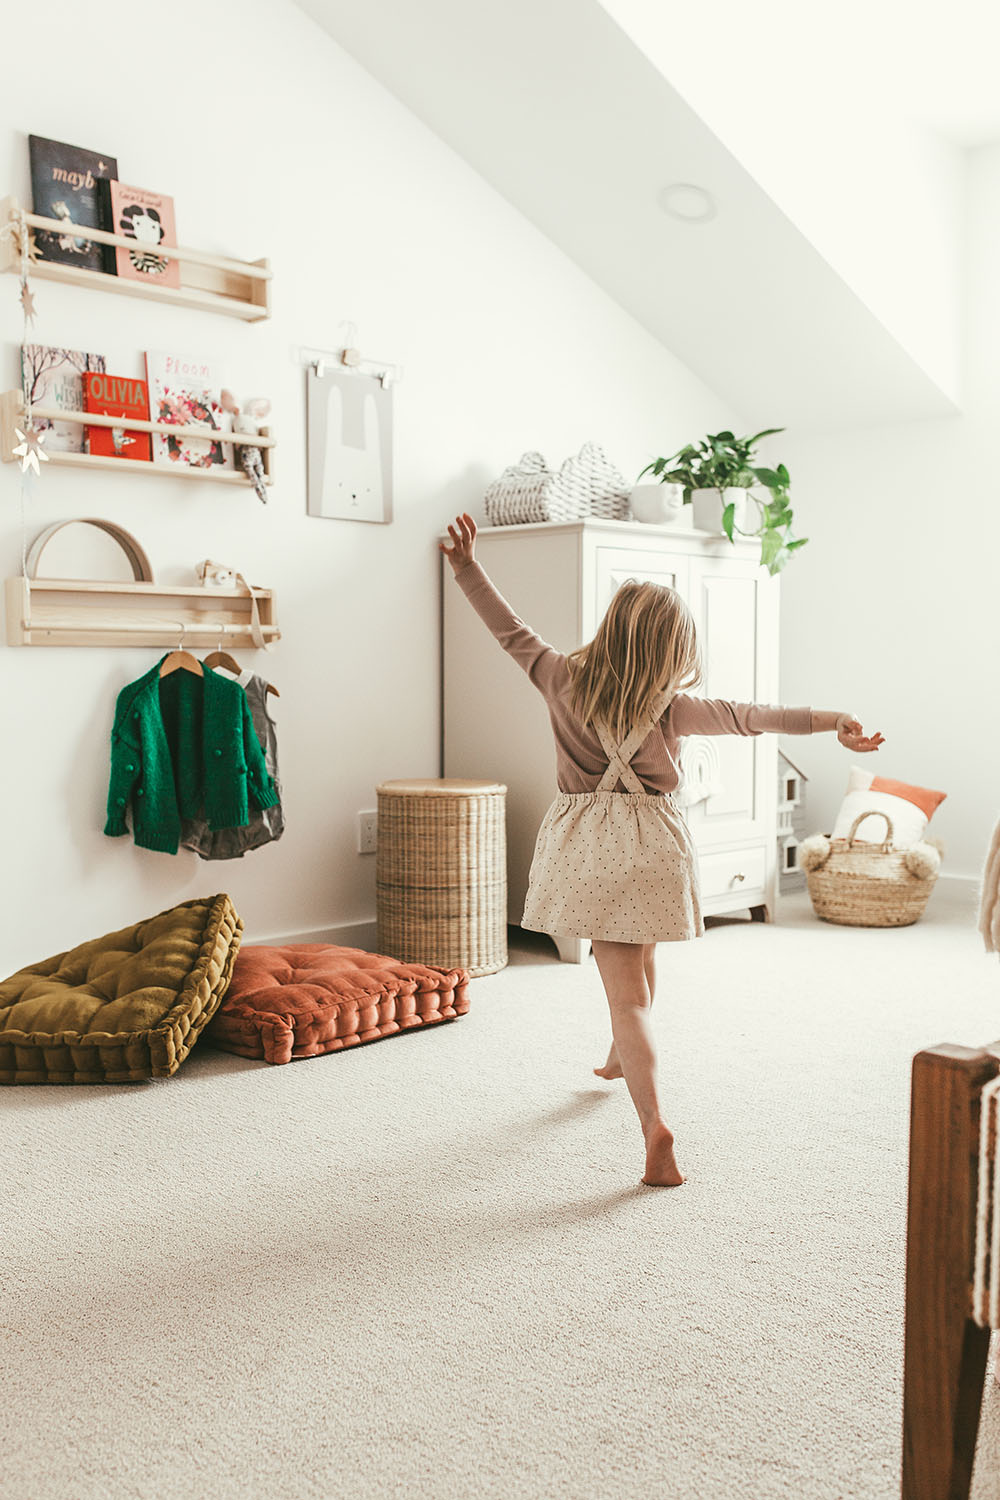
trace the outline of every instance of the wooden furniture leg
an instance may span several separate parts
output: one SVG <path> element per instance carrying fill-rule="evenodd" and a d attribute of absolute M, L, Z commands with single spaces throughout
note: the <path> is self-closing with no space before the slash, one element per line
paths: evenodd
<path fill-rule="evenodd" d="M 590 950 L 590 944 L 589 940 L 571 937 L 553 936 L 553 940 L 556 945 L 561 962 L 581 964 L 588 957 Z"/>
<path fill-rule="evenodd" d="M 945 1045 L 917 1054 L 912 1072 L 909 1190 L 906 1271 L 902 1500 L 968 1500 L 991 1333 L 971 1319 L 971 1278 L 975 1241 L 976 1192 L 980 1090 L 998 1071 L 998 1059 L 986 1052 Z"/>

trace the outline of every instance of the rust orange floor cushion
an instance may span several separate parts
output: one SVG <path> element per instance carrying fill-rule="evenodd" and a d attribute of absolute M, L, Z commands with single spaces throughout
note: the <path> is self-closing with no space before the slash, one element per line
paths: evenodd
<path fill-rule="evenodd" d="M 240 953 L 228 991 L 206 1032 L 206 1039 L 221 1049 L 278 1064 L 340 1050 L 410 1029 L 457 1017 L 468 1010 L 468 973 L 464 970 L 445 970 L 332 944 L 304 944 L 284 946 L 246 945 Z"/>
<path fill-rule="evenodd" d="M 126 1082 L 173 1075 L 193 1047 L 228 986 L 244 926 L 226 893 L 187 901 L 150 918 L 31 965 L 0 982 L 0 1084 Z"/>

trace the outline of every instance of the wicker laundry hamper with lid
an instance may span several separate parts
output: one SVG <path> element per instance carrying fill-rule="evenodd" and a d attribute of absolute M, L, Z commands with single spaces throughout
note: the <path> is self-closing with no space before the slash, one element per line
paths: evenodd
<path fill-rule="evenodd" d="M 507 964 L 507 896 L 505 812 L 506 785 L 449 778 L 433 780 L 397 780 L 378 785 L 378 834 L 376 852 L 377 945 L 380 951 L 404 961 L 466 970 L 474 977 L 497 972 Z"/>
<path fill-rule="evenodd" d="M 831 839 L 816 835 L 799 847 L 815 914 L 830 923 L 876 927 L 894 927 L 913 924 L 922 916 L 937 876 L 938 854 L 925 844 L 899 849 L 893 845 L 894 829 L 890 816 L 880 811 L 863 812 L 853 821 L 847 839 Z M 855 837 L 859 824 L 868 817 L 882 818 L 887 826 L 882 844 L 861 841 Z"/>

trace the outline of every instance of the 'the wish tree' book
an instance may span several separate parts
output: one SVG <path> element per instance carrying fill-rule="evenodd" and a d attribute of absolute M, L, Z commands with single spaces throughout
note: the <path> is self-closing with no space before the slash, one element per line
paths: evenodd
<path fill-rule="evenodd" d="M 29 134 L 29 149 L 34 213 L 43 217 L 105 230 L 111 230 L 100 196 L 99 182 L 117 177 L 117 161 L 114 157 Z M 99 271 L 104 269 L 104 247 L 96 241 L 77 235 L 68 226 L 66 234 L 36 229 L 34 236 L 39 258 Z"/>
<path fill-rule="evenodd" d="M 29 399 L 32 407 L 81 412 L 85 411 L 83 377 L 87 371 L 104 372 L 106 363 L 103 355 L 38 344 L 22 345 L 22 382 L 26 404 Z M 32 415 L 35 429 L 48 432 L 45 444 L 47 451 L 83 452 L 85 448 L 85 429 L 82 423 L 60 421 Z"/>

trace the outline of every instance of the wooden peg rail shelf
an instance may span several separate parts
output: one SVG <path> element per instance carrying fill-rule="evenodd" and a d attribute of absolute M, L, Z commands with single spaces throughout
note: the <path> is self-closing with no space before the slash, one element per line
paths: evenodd
<path fill-rule="evenodd" d="M 254 649 L 251 627 L 252 598 L 246 591 L 208 587 L 162 586 L 155 583 L 49 579 L 18 576 L 6 580 L 7 641 L 10 646 L 95 646 L 209 649 L 220 646 Z M 269 643 L 280 639 L 273 591 L 255 588 L 261 633 Z"/>
<path fill-rule="evenodd" d="M 176 437 L 181 436 L 233 445 L 248 444 L 261 448 L 266 484 L 272 484 L 270 450 L 276 445 L 269 428 L 263 427 L 259 434 L 213 432 L 202 427 L 186 427 L 129 418 L 124 419 L 37 405 L 32 408 L 33 417 L 85 425 L 98 425 Z M 198 479 L 248 486 L 250 481 L 242 471 L 224 469 L 218 466 L 199 468 L 181 463 L 169 464 L 75 451 L 49 450 L 43 443 L 43 448 L 51 464 L 159 475 L 173 478 Z M 14 428 L 24 428 L 24 402 L 22 392 L 15 390 L 0 394 L 0 461 L 15 462 L 14 448 L 20 443 Z"/>
<path fill-rule="evenodd" d="M 159 245 L 156 254 L 180 263 L 181 287 L 165 287 L 92 269 L 40 259 L 30 262 L 30 277 L 58 281 L 222 314 L 251 322 L 269 318 L 271 272 L 267 258 L 246 262 L 186 248 Z M 23 222 L 29 228 L 82 238 L 105 245 L 135 250 L 137 241 L 89 226 L 51 219 L 23 211 L 14 196 L 0 200 L 0 229 L 13 222 Z M 0 270 L 20 272 L 20 252 L 12 234 L 0 236 Z"/>

